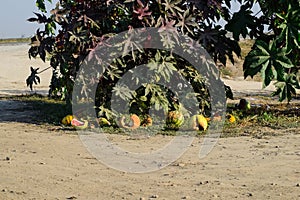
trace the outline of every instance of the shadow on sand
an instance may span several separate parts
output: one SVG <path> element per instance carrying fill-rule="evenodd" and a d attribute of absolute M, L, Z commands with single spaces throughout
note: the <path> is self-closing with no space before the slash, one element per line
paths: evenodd
<path fill-rule="evenodd" d="M 18 122 L 36 124 L 48 124 L 59 125 L 62 118 L 66 115 L 70 113 L 66 107 L 65 103 L 61 102 L 49 101 L 47 97 L 40 95 L 32 95 L 28 96 L 22 96 L 0 97 L 0 123 L 7 122 Z"/>

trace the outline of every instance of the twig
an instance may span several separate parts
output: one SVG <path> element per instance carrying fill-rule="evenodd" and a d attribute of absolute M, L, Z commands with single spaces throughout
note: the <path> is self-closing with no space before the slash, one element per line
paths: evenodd
<path fill-rule="evenodd" d="M 51 67 L 52 66 L 48 67 L 37 73 L 38 74 L 40 74 L 45 71 L 51 68 Z"/>

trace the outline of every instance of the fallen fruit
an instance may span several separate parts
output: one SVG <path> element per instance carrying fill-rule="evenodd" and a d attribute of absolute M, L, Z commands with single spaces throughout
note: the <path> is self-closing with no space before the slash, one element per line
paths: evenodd
<path fill-rule="evenodd" d="M 178 129 L 184 122 L 184 117 L 182 113 L 178 111 L 170 111 L 167 116 L 166 122 L 167 128 L 172 129 Z"/>
<path fill-rule="evenodd" d="M 207 129 L 208 125 L 207 119 L 201 114 L 200 115 L 196 115 L 197 119 L 198 127 L 199 125 L 199 130 L 201 130 L 205 131 Z"/>
<path fill-rule="evenodd" d="M 65 116 L 62 120 L 62 124 L 67 126 L 70 125 L 71 125 L 71 121 L 75 118 L 74 117 L 73 115 L 69 115 Z"/>
<path fill-rule="evenodd" d="M 134 114 L 132 114 L 132 116 L 131 114 L 129 118 L 129 115 L 125 115 L 121 117 L 119 121 L 119 125 L 123 128 L 133 129 L 137 129 L 140 125 L 141 124 L 140 120 L 138 116 Z"/>
<path fill-rule="evenodd" d="M 153 122 L 153 121 L 150 115 L 147 115 L 144 119 L 142 123 L 142 125 L 146 127 L 147 126 L 152 126 Z"/>
<path fill-rule="evenodd" d="M 85 121 L 79 121 L 78 119 L 74 118 L 73 120 L 72 118 L 71 125 L 77 129 L 86 129 L 88 126 L 88 121 L 84 120 Z"/>
<path fill-rule="evenodd" d="M 206 117 L 206 119 L 209 123 L 211 119 L 210 117 Z"/>
<path fill-rule="evenodd" d="M 191 117 L 187 119 L 182 128 L 182 130 L 193 131 L 203 130 L 203 131 L 207 130 L 208 126 L 208 122 L 206 118 L 201 114 L 197 115 L 194 115 Z"/>
<path fill-rule="evenodd" d="M 106 118 L 102 117 L 101 116 L 98 120 L 100 126 L 110 126 L 111 124 Z"/>
<path fill-rule="evenodd" d="M 251 109 L 251 105 L 250 102 L 245 99 L 240 99 L 239 105 L 238 103 L 236 106 L 239 110 L 250 110 Z"/>
<path fill-rule="evenodd" d="M 235 116 L 231 114 L 229 114 L 226 116 L 227 120 L 231 123 L 234 123 L 236 120 Z"/>

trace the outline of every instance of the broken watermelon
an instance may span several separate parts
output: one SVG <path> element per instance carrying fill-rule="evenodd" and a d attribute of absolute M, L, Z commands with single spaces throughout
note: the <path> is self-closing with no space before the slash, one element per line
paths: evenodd
<path fill-rule="evenodd" d="M 73 120 L 72 118 L 71 125 L 77 129 L 86 129 L 88 126 L 88 121 L 84 120 L 86 121 L 81 121 L 75 118 Z"/>

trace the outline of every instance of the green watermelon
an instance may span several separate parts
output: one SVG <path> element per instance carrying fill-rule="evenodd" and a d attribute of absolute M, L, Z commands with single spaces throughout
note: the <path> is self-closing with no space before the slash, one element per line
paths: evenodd
<path fill-rule="evenodd" d="M 170 111 L 168 114 L 166 121 L 166 125 L 168 129 L 178 129 L 184 122 L 184 117 L 182 113 L 178 111 Z"/>
<path fill-rule="evenodd" d="M 86 129 L 88 126 L 88 121 L 79 121 L 78 119 L 74 118 L 73 118 L 71 122 L 71 125 L 77 129 Z"/>

